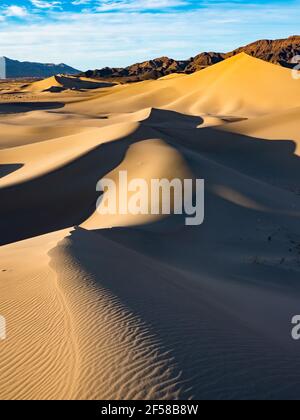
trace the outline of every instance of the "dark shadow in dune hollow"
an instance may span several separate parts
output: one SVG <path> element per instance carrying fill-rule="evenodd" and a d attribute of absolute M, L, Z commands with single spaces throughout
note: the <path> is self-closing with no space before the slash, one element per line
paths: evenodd
<path fill-rule="evenodd" d="M 173 111 L 168 110 L 164 110 L 153 108 L 148 118 L 143 121 L 143 125 L 148 126 L 155 128 L 171 128 L 192 129 L 202 125 L 204 122 L 203 118 L 196 116 L 187 115 L 183 114 Z"/>
<path fill-rule="evenodd" d="M 1 103 L 0 106 L 0 114 L 14 114 L 23 113 L 40 110 L 46 110 L 59 109 L 63 108 L 66 104 L 59 102 L 15 102 L 11 103 Z"/>
<path fill-rule="evenodd" d="M 24 165 L 22 164 L 0 164 L 0 178 L 2 178 L 15 171 L 19 169 Z"/>
<path fill-rule="evenodd" d="M 69 164 L 44 176 L 10 187 L 0 188 L 0 241 L 1 245 L 40 235 L 82 223 L 95 211 L 95 206 L 99 195 L 96 191 L 96 183 L 109 172 L 121 163 L 129 146 L 134 141 L 134 137 L 101 145 Z"/>

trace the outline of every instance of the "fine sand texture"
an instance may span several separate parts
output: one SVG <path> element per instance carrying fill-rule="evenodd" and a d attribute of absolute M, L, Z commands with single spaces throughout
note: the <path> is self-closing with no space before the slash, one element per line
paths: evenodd
<path fill-rule="evenodd" d="M 190 75 L 174 75 L 157 80 L 121 85 L 75 77 L 59 76 L 32 83 L 6 83 L 0 97 L 0 313 L 6 320 L 6 338 L 0 341 L 0 399 L 162 399 L 239 399 L 299 399 L 300 377 L 299 342 L 291 339 L 292 317 L 300 312 L 300 133 L 300 81 L 294 80 L 290 70 L 240 54 L 225 61 Z M 177 215 L 104 215 L 95 210 L 100 193 L 95 186 L 105 178 L 115 180 L 119 192 L 119 173 L 127 170 L 128 180 L 143 179 L 149 185 L 152 179 L 205 179 L 205 221 L 200 226 L 186 226 L 184 217 Z M 107 190 L 103 199 L 110 199 Z"/>

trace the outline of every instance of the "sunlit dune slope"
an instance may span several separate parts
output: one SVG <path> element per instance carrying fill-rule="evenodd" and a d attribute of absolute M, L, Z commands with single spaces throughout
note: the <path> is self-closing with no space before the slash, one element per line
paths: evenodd
<path fill-rule="evenodd" d="M 244 117 L 255 116 L 299 106 L 300 84 L 292 76 L 291 70 L 274 65 L 241 53 L 240 54 L 199 72 L 189 75 L 163 80 L 141 82 L 136 84 L 117 87 L 110 94 L 100 97 L 88 102 L 93 112 L 121 112 L 126 108 L 128 112 L 133 112 L 141 108 L 151 107 L 174 110 L 182 113 L 195 115 L 206 114 L 212 114 Z M 84 111 L 85 103 L 69 105 L 71 110 Z"/>
<path fill-rule="evenodd" d="M 295 154 L 300 155 L 300 135 L 299 130 L 300 112 L 300 108 L 296 107 L 286 111 L 276 112 L 263 116 L 245 121 L 230 124 L 229 126 L 224 125 L 221 129 L 231 132 L 243 134 L 249 136 L 273 140 L 288 140 L 294 142 L 295 150 Z"/>
<path fill-rule="evenodd" d="M 33 92 L 59 92 L 68 89 L 74 90 L 87 89 L 94 89 L 113 86 L 114 84 L 107 82 L 103 82 L 91 79 L 71 76 L 64 76 L 58 75 L 39 81 L 35 82 L 29 85 L 24 87 L 24 91 Z"/>

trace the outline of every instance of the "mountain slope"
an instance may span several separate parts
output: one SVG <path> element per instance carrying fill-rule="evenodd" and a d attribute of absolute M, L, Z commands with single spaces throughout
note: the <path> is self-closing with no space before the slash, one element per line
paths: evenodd
<path fill-rule="evenodd" d="M 88 77 L 94 77 L 114 79 L 120 79 L 125 82 L 130 81 L 139 81 L 149 79 L 156 79 L 174 73 L 192 73 L 212 65 L 243 52 L 256 58 L 286 67 L 291 67 L 291 59 L 300 54 L 300 36 L 292 36 L 286 39 L 272 40 L 260 40 L 227 53 L 208 52 L 204 52 L 193 57 L 187 60 L 175 60 L 167 57 L 163 57 L 129 66 L 125 68 L 111 68 L 107 67 L 99 70 L 89 71 L 84 74 Z"/>
<path fill-rule="evenodd" d="M 125 80 L 136 81 L 151 79 L 156 79 L 169 74 L 174 73 L 182 73 L 190 62 L 190 60 L 181 61 L 177 61 L 166 57 L 161 57 L 153 60 L 135 64 L 126 68 L 111 68 L 107 67 L 99 70 L 89 71 L 84 74 L 88 77 L 109 78 L 124 78 Z"/>
<path fill-rule="evenodd" d="M 22 62 L 15 60 L 10 59 L 6 57 L 1 57 L 0 60 L 1 63 L 0 68 L 0 78 L 4 79 L 7 78 L 13 78 L 34 77 L 41 78 L 50 77 L 59 74 L 78 74 L 80 71 L 62 63 L 57 65 L 48 63 L 47 64 L 31 62 Z"/>
<path fill-rule="evenodd" d="M 270 40 L 262 40 L 258 41 L 237 49 L 230 53 L 224 55 L 225 59 L 237 54 L 243 52 L 254 57 L 259 58 L 272 63 L 281 65 L 285 67 L 294 67 L 291 63 L 292 58 L 300 54 L 300 36 L 292 36 L 286 39 Z"/>

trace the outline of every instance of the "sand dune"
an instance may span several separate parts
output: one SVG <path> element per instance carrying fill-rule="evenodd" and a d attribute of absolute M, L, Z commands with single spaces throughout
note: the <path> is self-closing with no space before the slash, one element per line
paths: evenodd
<path fill-rule="evenodd" d="M 0 114 L 0 314 L 7 320 L 7 340 L 0 340 L 0 398 L 8 399 L 299 399 L 300 364 L 298 343 L 290 339 L 291 319 L 299 310 L 300 180 L 299 134 L 300 84 L 291 77 L 290 71 L 241 54 L 193 75 L 180 75 L 128 85 L 82 87 L 90 81 L 58 77 L 34 83 L 15 96 L 1 98 Z M 205 178 L 205 222 L 198 226 L 185 226 L 183 216 L 101 215 L 96 211 L 97 182 L 106 177 L 117 180 L 121 170 L 127 170 L 129 179 L 141 178 L 148 182 L 154 178 Z"/>
<path fill-rule="evenodd" d="M 115 182 L 117 186 L 119 182 L 119 175 L 120 171 L 127 171 L 127 176 L 128 182 L 135 179 L 143 179 L 147 184 L 150 191 L 151 179 L 169 179 L 170 181 L 175 178 L 182 180 L 190 178 L 191 174 L 186 164 L 179 153 L 161 140 L 155 139 L 149 139 L 131 145 L 121 164 L 105 176 Z M 120 226 L 140 225 L 153 222 L 157 220 L 161 219 L 161 215 L 107 215 L 103 216 L 96 211 L 89 219 L 82 224 L 82 227 L 93 230 L 102 228 Z M 111 198 L 107 196 L 111 193 L 105 193 L 102 204 L 99 210 L 103 209 L 103 203 Z M 128 193 L 128 201 L 135 194 L 133 193 Z M 148 198 L 150 204 L 150 192 Z M 116 204 L 119 206 L 119 199 Z M 119 196 L 119 189 L 117 193 Z"/>
<path fill-rule="evenodd" d="M 300 87 L 298 81 L 293 79 L 291 75 L 291 70 L 284 68 L 253 58 L 243 53 L 238 55 L 213 66 L 190 75 L 165 80 L 140 82 L 129 86 L 120 86 L 110 92 L 108 100 L 107 95 L 96 98 L 89 103 L 96 113 L 108 111 L 108 102 L 110 112 L 121 112 L 126 108 L 130 113 L 146 107 L 169 109 L 185 114 L 196 115 L 207 114 L 243 117 L 252 117 L 288 109 L 299 106 L 299 99 Z M 79 110 L 82 104 L 69 105 L 71 110 Z M 255 85 L 255 90 L 251 87 Z"/>
<path fill-rule="evenodd" d="M 1 137 L 0 144 L 0 149 L 8 149 L 22 146 L 28 144 L 38 143 L 42 141 L 47 140 L 63 137 L 69 136 L 78 133 L 85 133 L 83 132 L 87 130 L 84 127 L 61 126 L 45 125 L 34 126 L 22 125 L 0 124 L 0 129 L 5 135 Z"/>
<path fill-rule="evenodd" d="M 263 138 L 271 140 L 289 140 L 294 142 L 295 146 L 295 154 L 300 155 L 300 141 L 299 126 L 300 108 L 296 107 L 286 111 L 274 113 L 251 120 L 235 123 L 230 125 L 230 131 L 247 135 L 249 136 Z M 228 129 L 227 127 L 223 127 L 224 131 Z"/>
<path fill-rule="evenodd" d="M 22 162 L 22 168 L 1 180 L 0 181 L 2 187 L 11 185 L 29 180 L 53 171 L 69 163 L 104 143 L 119 139 L 128 133 L 133 132 L 136 126 L 135 123 L 114 124 L 113 129 L 109 126 L 104 128 L 100 131 L 99 129 L 86 130 L 84 134 L 79 132 L 78 134 L 53 139 L 39 143 L 25 145 L 0 151 L 0 160 L 6 164 L 11 164 L 17 162 Z"/>
<path fill-rule="evenodd" d="M 73 90 L 88 89 L 94 89 L 114 86 L 115 84 L 107 82 L 103 82 L 91 79 L 71 76 L 62 76 L 58 75 L 36 82 L 24 87 L 24 91 L 39 92 L 60 92 L 69 89 Z"/>
<path fill-rule="evenodd" d="M 171 73 L 171 74 L 164 76 L 158 79 L 161 80 L 169 80 L 177 78 L 184 76 L 184 74 L 176 73 Z"/>

